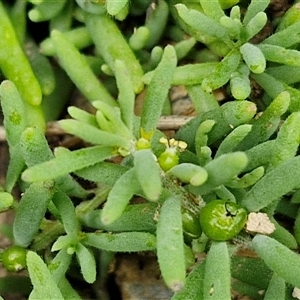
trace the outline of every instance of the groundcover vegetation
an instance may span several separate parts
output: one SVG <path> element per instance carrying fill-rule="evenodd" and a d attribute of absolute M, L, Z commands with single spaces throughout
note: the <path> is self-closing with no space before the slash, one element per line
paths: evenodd
<path fill-rule="evenodd" d="M 242 1 L 234 0 L 106 0 L 101 1 L 83 0 L 19 0 L 0 2 L 0 62 L 1 76 L 0 95 L 10 159 L 5 181 L 0 194 L 0 210 L 14 212 L 13 226 L 2 226 L 13 245 L 1 251 L 1 263 L 11 273 L 0 279 L 0 290 L 16 292 L 30 299 L 82 299 L 72 280 L 73 273 L 92 288 L 96 283 L 104 289 L 109 265 L 115 255 L 126 252 L 150 252 L 156 255 L 161 275 L 167 287 L 174 292 L 172 299 L 232 299 L 234 292 L 255 299 L 300 299 L 300 258 L 298 254 L 300 239 L 300 159 L 298 153 L 300 138 L 300 51 L 300 5 L 292 2 L 263 0 Z M 171 87 L 180 85 L 187 89 L 196 113 L 194 117 L 173 134 L 157 129 L 161 116 L 171 115 L 168 95 Z M 75 150 L 57 145 L 54 150 L 49 146 L 45 135 L 49 121 L 57 121 L 61 131 L 85 142 Z M 75 87 L 91 104 L 89 110 L 70 105 L 70 93 Z M 136 97 L 143 98 L 140 113 L 135 110 Z M 24 270 L 21 275 L 12 273 Z"/>

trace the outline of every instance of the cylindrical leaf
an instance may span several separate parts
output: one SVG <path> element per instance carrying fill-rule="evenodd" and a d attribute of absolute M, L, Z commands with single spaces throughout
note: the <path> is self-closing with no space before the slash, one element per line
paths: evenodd
<path fill-rule="evenodd" d="M 152 151 L 146 149 L 137 151 L 134 155 L 134 168 L 136 176 L 141 188 L 145 195 L 148 200 L 152 201 L 156 201 L 159 197 L 162 189 L 162 185 L 160 175 L 160 170 L 158 164 L 155 159 L 155 157 Z M 147 168 L 147 172 L 145 172 L 145 167 Z"/>
<path fill-rule="evenodd" d="M 163 204 L 160 212 L 157 227 L 157 253 L 159 266 L 164 280 L 168 287 L 174 291 L 178 291 L 182 289 L 184 285 L 186 272 L 185 271 L 185 259 L 183 243 L 183 235 L 181 214 L 180 199 L 178 196 L 172 196 L 167 198 Z"/>
<path fill-rule="evenodd" d="M 209 62 L 205 63 L 187 64 L 180 66 L 179 66 L 175 69 L 174 74 L 172 81 L 172 85 L 186 85 L 191 86 L 199 84 L 210 74 L 212 73 L 212 72 L 218 64 L 217 62 Z M 143 81 L 147 84 L 149 84 L 152 79 L 154 75 L 154 71 L 150 71 L 143 76 Z M 215 109 L 218 106 L 214 105 Z"/>
<path fill-rule="evenodd" d="M 110 232 L 141 231 L 149 232 L 153 233 L 156 229 L 156 222 L 154 218 L 158 208 L 158 204 L 154 203 L 146 202 L 148 203 L 128 205 L 119 218 L 110 224 L 102 224 L 101 219 L 102 210 L 93 210 L 92 212 L 85 214 L 80 217 L 80 221 L 84 226 L 96 229 L 103 230 Z"/>
<path fill-rule="evenodd" d="M 86 47 L 91 45 L 93 43 L 89 33 L 86 27 L 80 26 L 82 27 L 77 27 L 68 31 L 64 32 L 65 37 L 78 49 L 82 49 Z M 43 55 L 47 56 L 51 56 L 55 55 L 55 47 L 52 39 L 51 38 L 47 38 L 40 43 L 40 51 Z"/>
<path fill-rule="evenodd" d="M 188 163 L 182 163 L 178 165 L 177 165 L 170 169 L 167 173 L 168 174 L 177 178 L 183 182 L 185 183 L 189 183 L 195 186 L 199 186 L 203 184 L 207 179 L 208 175 L 206 170 L 204 168 L 194 164 Z"/>
<path fill-rule="evenodd" d="M 207 35 L 210 39 L 211 42 L 214 38 L 218 38 L 222 40 L 227 39 L 229 40 L 228 32 L 224 27 L 219 24 L 219 22 L 212 19 L 205 15 L 205 14 L 193 9 L 189 9 L 183 4 L 180 3 L 175 5 L 176 8 L 180 17 L 187 24 L 195 30 L 199 36 Z"/>
<path fill-rule="evenodd" d="M 231 92 L 234 98 L 239 100 L 243 100 L 250 96 L 251 90 L 250 81 L 248 77 L 240 75 L 241 76 L 235 76 L 230 79 L 230 86 Z"/>
<path fill-rule="evenodd" d="M 130 76 L 132 84 L 133 84 L 135 93 L 140 93 L 143 88 L 143 84 L 142 79 L 143 71 L 141 66 L 130 47 L 126 41 L 114 20 L 109 17 L 106 13 L 100 14 L 95 14 L 93 10 L 93 13 L 86 13 L 85 18 L 86 26 L 93 40 L 98 52 L 104 59 L 110 68 L 115 72 L 115 61 L 118 59 L 124 61 Z M 98 3 L 94 5 L 98 5 Z"/>
<path fill-rule="evenodd" d="M 264 296 L 264 300 L 275 300 L 273 299 L 280 300 L 284 300 L 287 298 L 285 297 L 286 291 L 286 285 L 284 279 L 279 276 L 275 273 L 274 273 L 269 283 L 269 285 L 266 291 Z"/>
<path fill-rule="evenodd" d="M 300 65 L 300 52 L 296 50 L 292 50 L 282 47 L 274 45 L 263 44 L 258 46 L 260 50 L 261 50 L 265 57 L 267 61 L 275 62 L 288 65 L 291 66 L 299 67 Z"/>
<path fill-rule="evenodd" d="M 93 283 L 96 279 L 96 262 L 94 256 L 89 249 L 86 248 L 83 244 L 79 243 L 76 247 L 76 254 L 81 270 L 83 276 L 85 280 L 89 283 Z"/>
<path fill-rule="evenodd" d="M 27 166 L 32 166 L 44 162 L 53 158 L 53 154 L 49 146 L 45 136 L 42 131 L 38 128 L 34 127 L 27 127 L 24 131 L 21 136 L 20 143 L 21 152 Z M 55 182 L 59 187 L 69 195 L 80 197 L 84 197 L 88 193 L 72 178 L 70 174 L 56 179 Z"/>
<path fill-rule="evenodd" d="M 263 235 L 257 235 L 252 239 L 252 244 L 256 253 L 261 257 L 271 270 L 281 277 L 288 283 L 296 287 L 300 288 L 300 275 L 299 271 L 300 267 L 300 256 L 277 241 L 267 236 Z"/>
<path fill-rule="evenodd" d="M 292 190 L 300 185 L 300 158 L 298 155 L 297 157 L 289 159 L 278 166 L 265 175 L 262 179 L 258 181 L 246 195 L 242 201 L 242 205 L 250 211 L 258 211 L 263 208 L 266 207 L 274 201 Z"/>
<path fill-rule="evenodd" d="M 111 233 L 103 233 L 99 232 L 93 233 L 87 233 L 83 244 L 87 245 L 92 246 L 96 248 L 108 251 L 117 252 L 128 252 L 151 251 L 156 248 L 156 237 L 152 234 L 145 232 L 135 232 L 126 232 L 113 234 Z"/>
<path fill-rule="evenodd" d="M 117 180 L 109 194 L 106 202 L 102 211 L 101 218 L 102 223 L 106 225 L 112 223 L 119 218 L 133 196 L 139 189 L 139 184 L 136 178 L 136 174 L 134 169 L 131 169 L 125 173 Z"/>
<path fill-rule="evenodd" d="M 228 250 L 226 242 L 213 242 L 207 256 L 205 263 L 205 271 L 203 283 L 203 299 L 206 300 L 210 299 L 211 300 L 230 300 L 231 298 L 230 288 L 231 288 L 230 281 L 231 283 L 230 264 L 230 259 Z"/>
<path fill-rule="evenodd" d="M 263 11 L 259 11 L 246 25 L 245 28 L 247 36 L 247 40 L 251 39 L 254 36 L 264 27 L 267 21 L 267 15 Z"/>
<path fill-rule="evenodd" d="M 250 4 L 248 5 L 245 16 L 244 15 L 243 23 L 246 25 L 251 21 L 253 17 L 255 17 L 258 13 L 263 11 L 266 9 L 270 2 L 270 0 L 252 0 Z"/>
<path fill-rule="evenodd" d="M 205 269 L 205 264 L 203 263 L 199 263 L 191 272 L 186 278 L 186 282 L 182 290 L 174 294 L 174 296 L 170 299 L 173 300 L 203 300 L 203 281 Z"/>
<path fill-rule="evenodd" d="M 13 226 L 13 231 L 15 243 L 21 246 L 27 247 L 31 242 L 39 230 L 40 223 L 46 212 L 47 206 L 53 195 L 54 191 L 54 181 L 48 181 L 46 182 L 39 182 L 31 184 L 24 194 L 17 209 L 16 215 Z"/>
<path fill-rule="evenodd" d="M 221 87 L 222 86 L 228 82 L 232 73 L 236 70 L 239 64 L 240 60 L 240 53 L 235 49 L 234 49 L 226 55 L 223 59 L 217 66 L 211 74 L 206 77 L 203 81 L 201 85 L 204 91 L 210 93 L 214 90 Z"/>
<path fill-rule="evenodd" d="M 251 130 L 247 136 L 239 143 L 235 149 L 241 151 L 246 150 L 252 147 L 257 145 L 261 142 L 268 140 L 270 136 L 274 133 L 278 126 L 280 122 L 281 118 L 280 118 L 287 110 L 289 106 L 290 102 L 290 96 L 288 92 L 284 91 L 277 96 L 265 110 L 263 114 L 257 119 L 253 122 Z"/>
<path fill-rule="evenodd" d="M 24 171 L 22 175 L 22 179 L 29 182 L 40 181 L 56 178 L 78 170 L 94 164 L 103 160 L 114 156 L 113 152 L 114 148 L 112 147 L 98 146 L 93 147 L 85 148 L 62 154 L 50 160 L 40 164 L 32 166 Z"/>
<path fill-rule="evenodd" d="M 173 46 L 168 45 L 164 50 L 164 53 L 161 61 L 155 70 L 153 77 L 148 87 L 144 102 L 142 114 L 141 119 L 141 127 L 143 131 L 147 135 L 143 137 L 152 136 L 156 128 L 159 117 L 160 117 L 164 102 L 167 97 L 169 89 L 171 85 L 172 80 L 174 71 L 176 67 L 177 61 L 176 54 L 175 50 Z"/>
<path fill-rule="evenodd" d="M 149 31 L 149 37 L 146 44 L 146 47 L 151 49 L 152 48 L 158 44 L 163 34 L 167 24 L 169 15 L 169 7 L 168 2 L 163 0 L 158 0 L 155 9 L 151 10 L 151 12 L 146 19 L 145 25 L 146 27 Z"/>
<path fill-rule="evenodd" d="M 116 181 L 129 169 L 125 167 L 118 164 L 113 163 L 109 162 L 101 162 L 96 164 L 82 169 L 75 172 L 77 176 L 81 177 L 87 180 L 104 184 L 112 187 L 116 182 Z"/>
<path fill-rule="evenodd" d="M 63 191 L 59 190 L 57 190 L 54 195 L 52 200 L 60 214 L 62 222 L 64 226 L 64 228 L 67 234 L 72 236 L 77 238 L 79 226 L 77 218 L 75 211 L 75 208 L 71 200 Z"/>
<path fill-rule="evenodd" d="M 224 154 L 213 160 L 204 166 L 208 174 L 208 178 L 202 186 L 198 187 L 189 187 L 190 191 L 198 195 L 199 194 L 203 195 L 208 193 L 219 186 L 226 183 L 235 176 L 239 174 L 246 166 L 248 161 L 246 154 L 242 152 L 234 152 L 232 153 Z M 219 171 L 222 170 L 222 172 Z"/>
<path fill-rule="evenodd" d="M 25 101 L 29 104 L 35 106 L 39 106 L 42 100 L 42 93 L 41 88 L 34 74 L 27 57 L 24 52 L 13 26 L 7 13 L 3 3 L 1 1 L 0 6 L 0 17 L 1 21 L 0 28 L 0 34 L 1 38 L 0 43 L 0 63 L 2 74 L 14 83 Z"/>
<path fill-rule="evenodd" d="M 49 263 L 49 268 L 53 277 L 57 284 L 58 283 L 59 283 L 62 278 L 63 278 L 69 267 L 71 262 L 72 256 L 73 255 L 68 254 L 66 249 L 61 249 L 51 261 L 50 265 Z"/>
<path fill-rule="evenodd" d="M 69 119 L 59 120 L 60 127 L 69 134 L 73 134 L 82 139 L 90 143 L 117 147 L 130 148 L 130 142 L 121 136 L 117 134 L 105 131 L 94 126 L 89 124 L 84 123 L 80 121 Z"/>
<path fill-rule="evenodd" d="M 51 34 L 51 38 L 54 44 L 56 53 L 60 59 L 60 63 L 63 67 L 67 73 L 84 95 L 91 101 L 100 99 L 111 105 L 116 105 L 116 103 L 112 97 L 101 83 L 95 76 L 85 60 L 80 53 L 71 42 L 67 39 L 65 35 L 57 30 L 53 30 Z"/>
<path fill-rule="evenodd" d="M 230 133 L 224 138 L 219 146 L 217 151 L 215 155 L 215 158 L 223 154 L 231 152 L 245 137 L 250 131 L 253 125 L 249 124 L 244 124 L 237 127 Z"/>
<path fill-rule="evenodd" d="M 264 167 L 261 166 L 253 170 L 252 172 L 248 173 L 247 173 L 241 177 L 236 177 L 226 183 L 226 186 L 232 188 L 246 188 L 256 183 L 264 174 L 264 171 L 265 173 Z"/>
<path fill-rule="evenodd" d="M 113 16 L 117 15 L 127 4 L 128 2 L 128 0 L 121 0 L 117 1 L 113 0 L 107 0 L 106 3 L 106 8 L 108 13 Z"/>
<path fill-rule="evenodd" d="M 298 22 L 297 22 L 283 30 L 281 30 L 273 34 L 262 41 L 262 44 L 269 44 L 283 47 L 288 48 L 299 43 L 300 41 L 300 34 L 299 36 L 300 30 L 300 23 Z M 260 3 L 260 0 L 256 1 Z"/>
<path fill-rule="evenodd" d="M 34 289 L 33 288 L 34 295 L 29 296 L 30 299 L 38 299 L 61 300 L 65 300 L 61 293 L 47 266 L 38 254 L 30 250 L 27 254 L 27 265 L 30 278 Z"/>
<path fill-rule="evenodd" d="M 16 87 L 13 82 L 6 80 L 1 83 L 0 87 L 1 105 L 4 116 L 4 124 L 7 136 L 7 140 L 10 147 L 14 147 L 19 141 L 21 134 L 26 127 L 27 124 L 25 114 L 25 106 L 19 93 Z"/>
<path fill-rule="evenodd" d="M 266 67 L 266 60 L 263 53 L 262 52 L 258 47 L 254 45 L 249 43 L 245 43 L 240 47 L 240 51 L 246 64 L 253 73 L 258 74 L 263 73 Z"/>
<path fill-rule="evenodd" d="M 271 158 L 270 163 L 270 167 L 274 167 L 280 164 L 286 160 L 296 155 L 297 150 L 300 142 L 300 112 L 295 112 L 290 115 L 285 121 L 281 127 L 277 137 L 275 141 L 274 149 Z"/>
<path fill-rule="evenodd" d="M 5 192 L 0 192 L 0 212 L 1 212 L 8 209 L 9 207 L 13 205 L 14 200 L 13 196 L 9 193 Z"/>
<path fill-rule="evenodd" d="M 232 127 L 236 127 L 240 125 L 248 122 L 252 119 L 256 112 L 256 107 L 254 103 L 249 101 L 230 101 L 215 109 L 206 112 L 197 116 L 180 128 L 175 135 L 175 139 L 185 141 L 188 145 L 188 149 L 193 151 L 195 144 L 195 137 L 197 130 L 202 122 L 206 120 L 213 120 L 216 122 L 211 130 L 208 135 L 208 145 L 222 138 L 223 139 L 232 129 Z"/>
<path fill-rule="evenodd" d="M 56 2 L 50 1 L 42 1 L 34 6 L 29 12 L 28 15 L 31 21 L 36 22 L 46 21 L 57 16 L 63 8 L 66 2 L 67 1 L 64 0 L 60 1 L 54 1 Z"/>
<path fill-rule="evenodd" d="M 130 131 L 132 130 L 134 113 L 134 109 L 135 97 L 134 90 L 129 73 L 124 62 L 120 60 L 115 60 L 116 75 L 116 79 L 119 92 L 118 101 L 121 111 L 121 116 L 124 123 Z"/>
<path fill-rule="evenodd" d="M 200 0 L 200 3 L 205 15 L 209 17 L 218 22 L 219 22 L 220 18 L 224 16 L 225 14 L 220 4 L 220 2 L 224 2 L 225 1 L 213 0 L 209 1 L 205 0 Z"/>

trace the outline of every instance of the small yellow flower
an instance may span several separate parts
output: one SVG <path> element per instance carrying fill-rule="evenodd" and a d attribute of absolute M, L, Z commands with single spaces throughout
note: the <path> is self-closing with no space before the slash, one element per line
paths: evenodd
<path fill-rule="evenodd" d="M 159 142 L 163 144 L 168 148 L 176 148 L 180 151 L 182 151 L 186 149 L 187 148 L 187 144 L 183 141 L 178 141 L 173 138 L 169 140 L 167 138 L 163 137 L 161 138 L 160 138 Z"/>

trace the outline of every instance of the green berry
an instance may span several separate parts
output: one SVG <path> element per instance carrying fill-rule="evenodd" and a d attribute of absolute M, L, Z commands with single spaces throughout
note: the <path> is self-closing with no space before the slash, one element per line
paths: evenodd
<path fill-rule="evenodd" d="M 179 157 L 178 157 L 176 149 L 172 148 L 167 148 L 164 152 L 160 154 L 158 158 L 158 162 L 161 168 L 166 172 L 179 163 Z"/>
<path fill-rule="evenodd" d="M 182 220 L 182 224 L 184 236 L 186 242 L 190 242 L 194 239 L 196 239 L 200 237 L 202 232 L 201 226 L 200 225 L 199 218 L 193 213 L 184 208 L 181 209 Z"/>
<path fill-rule="evenodd" d="M 17 272 L 25 268 L 26 266 L 26 255 L 27 251 L 25 248 L 15 245 L 13 245 L 5 250 L 2 254 L 2 263 L 5 268 L 9 271 L 13 272 Z"/>
<path fill-rule="evenodd" d="M 239 205 L 233 202 L 226 200 L 214 200 L 205 205 L 200 212 L 200 222 L 203 232 L 210 238 L 214 240 L 221 241 L 229 240 L 235 236 L 241 231 L 245 224 L 247 220 L 247 213 L 246 209 Z"/>

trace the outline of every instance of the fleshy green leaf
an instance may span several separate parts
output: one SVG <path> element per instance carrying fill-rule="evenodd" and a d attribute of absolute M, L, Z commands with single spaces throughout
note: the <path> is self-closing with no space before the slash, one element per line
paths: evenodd
<path fill-rule="evenodd" d="M 240 47 L 240 51 L 246 64 L 251 71 L 256 74 L 260 74 L 263 73 L 266 67 L 266 59 L 264 55 L 260 49 L 255 45 L 249 43 L 245 43 Z"/>
<path fill-rule="evenodd" d="M 172 300 L 187 300 L 185 299 L 194 300 L 203 300 L 203 285 L 204 271 L 205 264 L 202 262 L 195 266 L 194 268 L 186 278 L 186 282 L 182 290 L 178 292 L 177 291 L 171 299 Z"/>
<path fill-rule="evenodd" d="M 70 235 L 74 238 L 76 237 L 78 232 L 79 226 L 74 206 L 71 200 L 65 193 L 60 190 L 57 190 L 54 195 L 52 200 L 60 214 L 62 222 L 64 226 L 66 233 Z"/>
<path fill-rule="evenodd" d="M 151 251 L 156 248 L 156 237 L 152 234 L 145 232 L 127 232 L 112 234 L 114 233 L 105 233 L 98 232 L 94 233 L 87 233 L 83 244 L 87 245 L 92 246 L 96 248 L 108 251 L 117 252 L 128 252 Z"/>
<path fill-rule="evenodd" d="M 59 283 L 62 278 L 63 278 L 69 267 L 71 262 L 72 256 L 73 255 L 68 254 L 66 249 L 61 249 L 57 254 L 52 260 L 48 267 L 52 275 L 52 276 L 56 283 Z"/>
<path fill-rule="evenodd" d="M 248 122 L 252 119 L 256 112 L 256 106 L 253 102 L 245 101 L 230 101 L 215 109 L 209 111 L 203 114 L 200 114 L 187 123 L 178 130 L 175 136 L 175 139 L 185 141 L 188 145 L 188 149 L 193 151 L 195 144 L 195 135 L 197 130 L 202 122 L 206 120 L 213 120 L 216 122 L 212 129 L 208 135 L 208 145 L 222 138 L 230 132 L 232 128 Z"/>
<path fill-rule="evenodd" d="M 292 50 L 282 47 L 274 45 L 262 44 L 258 46 L 260 50 L 261 50 L 265 57 L 267 61 L 275 62 L 288 65 L 291 66 L 299 67 L 300 65 L 299 60 L 300 62 L 300 52 L 296 50 Z"/>
<path fill-rule="evenodd" d="M 91 212 L 83 215 L 80 220 L 83 225 L 91 228 L 103 230 L 110 232 L 139 231 L 143 231 L 152 233 L 155 232 L 156 226 L 156 222 L 154 219 L 155 214 L 158 208 L 158 204 L 149 202 L 148 203 L 128 205 L 119 218 L 110 224 L 102 224 L 101 219 L 102 210 L 94 210 Z"/>
<path fill-rule="evenodd" d="M 230 267 L 230 259 L 228 250 L 226 242 L 213 242 L 209 251 L 206 258 L 205 265 L 205 271 L 203 283 L 203 300 L 219 300 L 221 299 L 226 300 L 231 300 L 230 285 L 231 280 Z"/>
<path fill-rule="evenodd" d="M 89 249 L 86 248 L 83 244 L 79 243 L 76 248 L 76 254 L 81 270 L 83 276 L 85 280 L 89 283 L 93 283 L 96 279 L 96 262 L 94 256 Z"/>
<path fill-rule="evenodd" d="M 156 201 L 159 197 L 162 189 L 162 185 L 160 175 L 160 170 L 158 165 L 155 159 L 155 157 L 152 151 L 147 149 L 137 151 L 134 155 L 134 168 L 136 176 L 141 188 L 143 191 L 147 199 L 151 201 Z M 147 172 L 145 172 L 145 166 L 147 166 Z"/>
<path fill-rule="evenodd" d="M 14 237 L 16 244 L 26 247 L 28 246 L 35 236 L 38 233 L 41 221 L 45 214 L 47 209 L 47 206 L 53 195 L 54 191 L 54 181 L 48 181 L 46 182 L 38 182 L 31 184 L 24 194 L 17 209 L 16 216 L 14 221 L 13 228 Z"/>
<path fill-rule="evenodd" d="M 39 299 L 60 300 L 64 300 L 64 299 L 51 274 L 45 263 L 43 261 L 35 252 L 29 251 L 27 254 L 27 265 L 30 278 L 34 288 L 34 292 L 33 295 L 29 296 L 29 299 Z"/>
<path fill-rule="evenodd" d="M 300 42 L 300 34 L 299 36 L 300 30 L 300 23 L 298 22 L 297 22 L 292 25 L 271 35 L 262 41 L 262 44 L 269 44 L 283 47 L 287 48 L 297 44 Z M 258 3 L 261 0 L 257 0 Z"/>
<path fill-rule="evenodd" d="M 250 131 L 253 125 L 249 124 L 244 124 L 237 127 L 222 140 L 220 144 L 216 153 L 215 158 L 223 154 L 231 152 L 245 137 Z"/>
<path fill-rule="evenodd" d="M 239 64 L 240 60 L 240 53 L 235 49 L 234 49 L 228 53 L 216 67 L 211 74 L 206 77 L 203 81 L 201 85 L 204 91 L 210 93 L 214 90 L 221 87 L 229 81 L 230 77 L 232 74 L 237 68 Z"/>
<path fill-rule="evenodd" d="M 144 102 L 142 114 L 141 119 L 141 127 L 145 135 L 144 137 L 142 132 L 142 137 L 149 139 L 151 138 L 156 128 L 158 120 L 161 114 L 162 109 L 170 87 L 177 62 L 176 53 L 174 47 L 168 44 L 165 49 L 161 61 L 157 67 L 154 74 L 152 79 L 148 87 Z"/>
<path fill-rule="evenodd" d="M 274 273 L 271 279 L 268 287 L 266 291 L 264 296 L 264 300 L 271 300 L 275 299 L 278 300 L 282 300 L 286 299 L 286 295 L 285 297 L 286 291 L 286 285 L 284 279 Z"/>
<path fill-rule="evenodd" d="M 206 181 L 203 185 L 199 187 L 195 187 L 191 186 L 189 188 L 190 191 L 197 194 L 206 194 L 223 184 L 224 184 L 237 175 L 247 166 L 248 160 L 246 154 L 242 152 L 234 152 L 232 153 L 224 154 L 213 160 L 203 167 L 205 168 L 208 174 L 208 177 Z M 219 171 L 222 170 L 222 172 Z"/>
<path fill-rule="evenodd" d="M 96 164 L 82 169 L 75 172 L 77 176 L 78 176 L 90 181 L 102 183 L 109 186 L 113 186 L 116 182 L 116 181 L 129 169 L 125 167 L 118 164 L 107 162 L 101 162 Z"/>
<path fill-rule="evenodd" d="M 183 243 L 183 234 L 181 214 L 180 199 L 178 196 L 171 196 L 165 200 L 160 211 L 157 227 L 157 252 L 159 267 L 166 285 L 174 291 L 178 291 L 182 289 L 184 285 L 186 273 L 185 268 L 185 259 Z"/>
<path fill-rule="evenodd" d="M 285 161 L 290 158 L 295 156 L 300 142 L 300 112 L 297 112 L 290 114 L 281 127 L 276 139 L 275 142 L 274 148 L 270 162 L 270 167 L 274 167 Z"/>
<path fill-rule="evenodd" d="M 21 135 L 20 144 L 21 152 L 27 166 L 30 167 L 37 164 L 47 161 L 53 158 L 54 156 L 49 146 L 45 136 L 43 132 L 39 128 L 33 127 L 27 127 Z M 56 179 L 55 182 L 59 187 L 69 195 L 80 197 L 85 197 L 88 193 L 68 174 L 64 176 Z"/>
<path fill-rule="evenodd" d="M 46 180 L 56 178 L 78 170 L 92 165 L 105 159 L 110 158 L 114 156 L 114 148 L 110 147 L 100 146 L 95 146 L 93 147 L 85 148 L 62 154 L 50 160 L 40 164 L 32 166 L 23 172 L 22 176 L 22 180 L 30 182 Z"/>
<path fill-rule="evenodd" d="M 257 235 L 252 239 L 252 244 L 256 253 L 261 257 L 271 270 L 272 270 L 278 275 L 283 278 L 286 282 L 291 284 L 296 287 L 300 288 L 300 275 L 299 271 L 300 265 L 300 256 L 277 241 L 267 236 L 261 235 Z"/>
<path fill-rule="evenodd" d="M 221 40 L 229 40 L 229 38 L 227 30 L 216 21 L 210 18 L 204 14 L 196 10 L 190 9 L 188 9 L 185 5 L 181 4 L 176 4 L 175 6 L 177 10 L 179 15 L 185 23 L 192 27 L 195 30 L 208 36 L 213 38 L 217 38 Z"/>
<path fill-rule="evenodd" d="M 60 127 L 68 133 L 76 136 L 88 142 L 93 144 L 97 144 L 107 146 L 121 147 L 126 148 L 130 147 L 130 142 L 120 135 L 110 132 L 101 129 L 89 124 L 83 123 L 85 122 L 70 119 L 60 120 L 59 123 Z"/>
<path fill-rule="evenodd" d="M 131 132 L 133 124 L 134 108 L 135 98 L 134 89 L 128 71 L 124 62 L 120 60 L 115 60 L 116 75 L 116 79 L 119 92 L 118 101 L 121 111 L 121 116 L 123 121 L 129 130 Z"/>
<path fill-rule="evenodd" d="M 243 20 L 243 23 L 246 25 L 250 22 L 252 18 L 260 12 L 264 11 L 266 9 L 270 2 L 270 0 L 252 0 L 248 7 L 247 8 L 246 13 Z"/>
<path fill-rule="evenodd" d="M 10 147 L 14 147 L 19 141 L 21 134 L 26 127 L 27 124 L 25 114 L 25 105 L 15 85 L 10 81 L 3 81 L 0 86 L 1 104 L 2 110 L 4 114 L 4 125 L 6 132 L 7 136 L 7 140 L 10 146 Z"/>
<path fill-rule="evenodd" d="M 198 186 L 202 185 L 207 179 L 208 175 L 206 170 L 204 168 L 194 164 L 188 163 L 182 163 L 178 165 L 177 165 L 170 169 L 167 173 L 168 174 L 177 178 L 181 181 L 185 183 L 190 183 L 191 185 Z"/>
<path fill-rule="evenodd" d="M 290 96 L 288 92 L 284 91 L 277 96 L 265 110 L 263 114 L 257 119 L 253 122 L 251 130 L 245 137 L 237 146 L 234 150 L 239 150 L 241 151 L 246 150 L 252 147 L 257 145 L 261 142 L 267 141 L 277 128 L 281 119 L 281 117 L 287 110 L 289 106 L 290 102 Z"/>
<path fill-rule="evenodd" d="M 225 14 L 222 8 L 221 9 L 220 1 L 218 0 L 213 0 L 209 1 L 205 0 L 200 0 L 200 3 L 205 15 L 209 17 L 218 22 L 219 22 L 220 18 L 224 16 Z"/>
<path fill-rule="evenodd" d="M 101 220 L 105 225 L 112 223 L 119 218 L 126 207 L 130 200 L 133 196 L 139 190 L 139 186 L 134 169 L 130 169 L 130 170 L 123 174 L 117 181 L 113 187 L 109 194 L 106 202 L 102 211 Z"/>
<path fill-rule="evenodd" d="M 246 195 L 242 201 L 242 205 L 250 211 L 258 211 L 263 208 L 267 206 L 277 199 L 296 188 L 300 186 L 300 157 L 298 156 L 286 161 L 281 164 L 266 174 L 262 179 L 258 181 Z"/>

